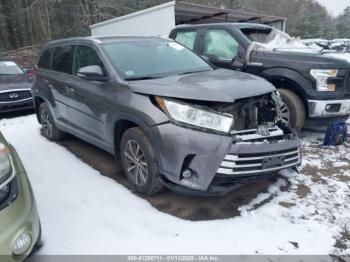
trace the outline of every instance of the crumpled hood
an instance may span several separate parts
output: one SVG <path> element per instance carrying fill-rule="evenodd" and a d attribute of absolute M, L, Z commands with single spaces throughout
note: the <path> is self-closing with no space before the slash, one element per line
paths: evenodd
<path fill-rule="evenodd" d="M 30 89 L 32 84 L 29 79 L 28 75 L 26 74 L 19 74 L 17 75 L 10 75 L 12 76 L 6 75 L 0 75 L 0 91 L 12 90 L 21 89 Z"/>
<path fill-rule="evenodd" d="M 178 98 L 196 100 L 218 102 L 232 102 L 238 99 L 262 95 L 274 91 L 275 87 L 264 79 L 248 74 L 236 71 L 221 69 L 185 75 L 175 76 L 150 80 L 134 81 L 129 81 L 130 89 L 134 92 L 151 95 L 156 95 L 166 97 Z"/>

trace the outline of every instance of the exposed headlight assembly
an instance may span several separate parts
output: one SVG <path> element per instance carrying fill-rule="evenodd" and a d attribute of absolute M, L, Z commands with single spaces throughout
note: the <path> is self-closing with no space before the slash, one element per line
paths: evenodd
<path fill-rule="evenodd" d="M 155 97 L 156 101 L 163 111 L 164 110 L 173 121 L 179 123 L 205 129 L 228 134 L 233 124 L 233 116 L 231 115 L 218 113 L 218 112 L 207 110 L 174 100 L 170 100 L 163 98 L 159 97 Z"/>
<path fill-rule="evenodd" d="M 1 190 L 1 185 L 8 180 L 11 176 L 13 171 L 12 168 L 12 164 L 11 162 L 8 148 L 7 148 L 1 144 L 0 145 L 0 188 Z"/>
<path fill-rule="evenodd" d="M 315 79 L 317 83 L 316 87 L 317 91 L 335 91 L 335 84 L 328 84 L 328 79 L 334 77 L 336 77 L 338 73 L 338 70 L 336 69 L 312 69 L 310 72 L 310 73 Z"/>

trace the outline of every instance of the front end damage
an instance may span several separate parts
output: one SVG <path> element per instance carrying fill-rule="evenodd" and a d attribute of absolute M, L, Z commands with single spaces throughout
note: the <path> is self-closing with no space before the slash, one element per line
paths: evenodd
<path fill-rule="evenodd" d="M 222 195 L 242 185 L 276 175 L 280 170 L 297 167 L 301 162 L 301 156 L 299 140 L 292 130 L 287 127 L 280 108 L 284 108 L 277 92 L 264 95 L 237 100 L 233 103 L 187 101 L 185 102 L 224 114 L 231 115 L 234 120 L 229 134 L 222 134 L 196 128 L 190 128 L 171 122 L 153 127 L 152 132 L 158 136 L 159 153 L 159 163 L 164 184 L 171 190 L 186 194 L 197 195 Z"/>

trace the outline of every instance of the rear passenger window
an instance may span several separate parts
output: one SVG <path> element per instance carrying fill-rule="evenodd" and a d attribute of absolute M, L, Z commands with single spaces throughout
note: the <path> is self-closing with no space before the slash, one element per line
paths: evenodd
<path fill-rule="evenodd" d="M 74 53 L 74 46 L 61 46 L 54 49 L 53 59 L 52 64 L 52 70 L 64 73 L 71 74 L 72 74 L 72 69 Z"/>
<path fill-rule="evenodd" d="M 79 69 L 83 67 L 90 66 L 100 66 L 103 72 L 106 77 L 106 71 L 102 62 L 95 50 L 90 47 L 82 45 L 75 48 L 77 48 L 76 53 L 74 65 L 74 69 L 73 74 L 76 75 Z"/>
<path fill-rule="evenodd" d="M 39 68 L 46 69 L 48 69 L 49 71 L 50 67 L 51 59 L 52 49 L 49 49 L 45 51 L 44 52 L 39 59 L 38 64 L 37 64 Z"/>
<path fill-rule="evenodd" d="M 178 32 L 176 36 L 175 41 L 183 45 L 192 50 L 193 50 L 197 34 L 197 31 L 185 31 L 183 32 Z"/>

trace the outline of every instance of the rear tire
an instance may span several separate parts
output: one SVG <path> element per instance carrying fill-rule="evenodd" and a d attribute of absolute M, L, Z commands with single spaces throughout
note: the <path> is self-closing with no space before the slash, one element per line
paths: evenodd
<path fill-rule="evenodd" d="M 278 89 L 279 92 L 281 96 L 282 101 L 286 104 L 285 112 L 289 111 L 284 115 L 289 115 L 289 117 L 287 125 L 298 132 L 302 129 L 305 123 L 306 116 L 306 112 L 305 107 L 302 101 L 298 96 L 298 95 L 291 91 L 287 89 Z"/>
<path fill-rule="evenodd" d="M 148 138 L 140 127 L 135 127 L 127 130 L 124 134 L 121 141 L 120 154 L 124 172 L 135 190 L 145 196 L 150 196 L 160 192 L 163 188 L 163 184 L 160 178 L 160 174 L 153 148 Z"/>
<path fill-rule="evenodd" d="M 56 125 L 55 122 L 48 105 L 46 101 L 40 105 L 39 110 L 39 116 L 40 122 L 42 126 L 41 131 L 43 136 L 44 136 L 51 141 L 60 141 L 65 137 L 65 133 L 59 130 Z"/>

